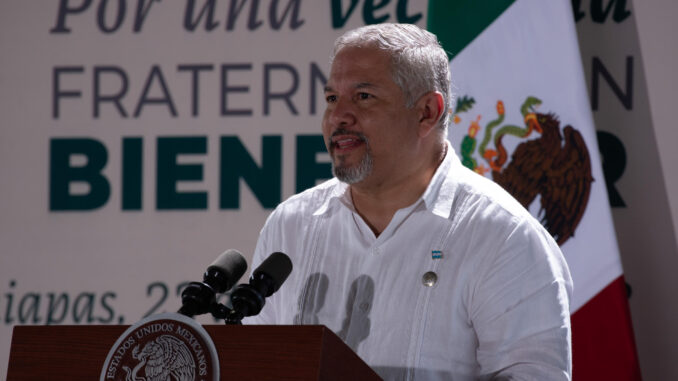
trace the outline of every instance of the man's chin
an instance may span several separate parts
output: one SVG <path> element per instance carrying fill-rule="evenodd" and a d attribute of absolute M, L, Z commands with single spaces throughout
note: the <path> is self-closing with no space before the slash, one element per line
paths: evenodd
<path fill-rule="evenodd" d="M 364 179 L 364 176 L 357 176 L 356 174 L 349 171 L 333 171 L 333 175 L 339 180 L 342 182 L 349 184 L 354 184 L 358 183 Z"/>
<path fill-rule="evenodd" d="M 358 183 L 362 181 L 368 177 L 372 170 L 372 163 L 369 158 L 355 165 L 350 166 L 344 165 L 336 166 L 338 165 L 333 165 L 332 170 L 333 175 L 338 179 L 343 182 L 350 184 L 354 184 Z"/>

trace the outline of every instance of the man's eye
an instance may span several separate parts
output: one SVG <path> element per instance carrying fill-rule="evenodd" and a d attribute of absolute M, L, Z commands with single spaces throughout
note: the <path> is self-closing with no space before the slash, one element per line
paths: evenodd
<path fill-rule="evenodd" d="M 371 98 L 371 94 L 362 92 L 358 94 L 358 98 L 362 100 L 368 99 Z"/>
<path fill-rule="evenodd" d="M 337 95 L 329 95 L 327 96 L 326 97 L 326 101 L 327 103 L 331 103 L 335 102 L 337 97 L 335 96 Z"/>

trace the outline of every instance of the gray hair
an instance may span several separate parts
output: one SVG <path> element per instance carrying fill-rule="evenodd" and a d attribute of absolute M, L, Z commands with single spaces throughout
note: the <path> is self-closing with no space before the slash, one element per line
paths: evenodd
<path fill-rule="evenodd" d="M 411 108 L 420 97 L 430 91 L 438 91 L 444 96 L 443 114 L 438 125 L 445 131 L 448 123 L 447 111 L 450 106 L 450 97 L 449 90 L 450 80 L 449 63 L 447 55 L 439 43 L 435 35 L 412 24 L 398 24 L 386 23 L 361 27 L 347 32 L 335 41 L 333 52 L 330 58 L 330 64 L 342 48 L 349 46 L 358 47 L 374 47 L 386 51 L 391 57 L 393 80 L 400 87 L 404 94 L 407 108 Z"/>

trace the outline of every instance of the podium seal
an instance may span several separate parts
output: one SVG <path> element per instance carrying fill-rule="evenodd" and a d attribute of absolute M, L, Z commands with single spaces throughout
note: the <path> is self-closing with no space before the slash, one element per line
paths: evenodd
<path fill-rule="evenodd" d="M 219 381 L 219 364 L 216 349 L 211 338 L 204 328 L 194 320 L 183 315 L 172 313 L 165 313 L 146 317 L 128 328 L 118 339 L 109 352 L 101 372 L 99 381 L 140 381 L 163 380 L 190 381 Z"/>

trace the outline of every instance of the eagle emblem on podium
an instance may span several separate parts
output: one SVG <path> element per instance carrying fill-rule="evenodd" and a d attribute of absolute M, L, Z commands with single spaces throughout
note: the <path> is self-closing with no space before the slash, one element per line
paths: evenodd
<path fill-rule="evenodd" d="M 127 366 L 122 367 L 126 373 L 125 381 L 158 381 L 162 380 L 191 381 L 195 380 L 195 363 L 191 354 L 186 344 L 172 336 L 168 335 L 163 335 L 145 344 L 143 349 L 139 350 L 140 346 L 135 346 L 132 353 L 132 357 L 140 362 L 132 369 Z M 144 376 L 139 376 L 140 370 Z"/>

